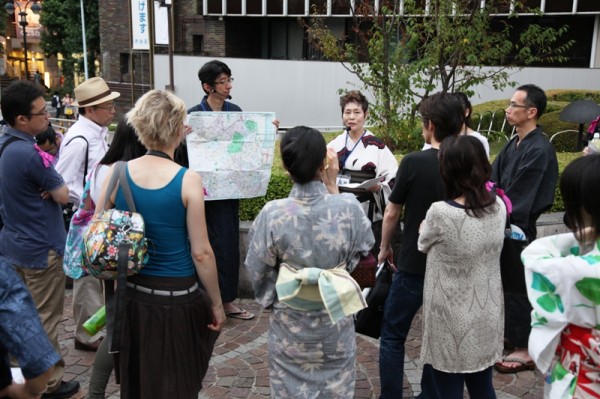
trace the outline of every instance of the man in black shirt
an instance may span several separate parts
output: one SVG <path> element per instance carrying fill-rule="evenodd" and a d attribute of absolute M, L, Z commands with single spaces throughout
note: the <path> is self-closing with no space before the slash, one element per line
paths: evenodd
<path fill-rule="evenodd" d="M 519 87 L 513 95 L 506 109 L 507 122 L 516 127 L 517 133 L 501 151 L 493 163 L 492 180 L 500 186 L 511 200 L 513 208 L 510 217 L 511 223 L 521 228 L 530 242 L 536 238 L 536 222 L 540 214 L 548 210 L 553 204 L 555 188 L 558 177 L 558 165 L 555 150 L 537 122 L 545 109 L 547 100 L 544 91 L 535 85 L 528 84 Z M 513 287 L 505 287 L 505 338 L 514 350 L 510 355 L 495 365 L 496 370 L 506 373 L 512 373 L 527 369 L 533 370 L 534 366 L 527 349 L 531 323 L 530 314 L 532 310 L 525 291 L 521 292 Z M 524 270 L 521 262 L 518 270 Z M 515 361 L 505 361 L 510 358 Z"/>
<path fill-rule="evenodd" d="M 464 120 L 464 112 L 461 104 L 454 95 L 438 93 L 423 100 L 419 106 L 422 122 L 423 136 L 427 144 L 431 144 L 431 148 L 423 151 L 409 154 L 402 159 L 396 177 L 396 181 L 385 210 L 382 229 L 381 250 L 378 257 L 380 263 L 387 259 L 397 270 L 385 305 L 380 348 L 381 399 L 402 398 L 405 343 L 413 318 L 422 305 L 426 255 L 418 251 L 417 244 L 419 227 L 432 203 L 442 200 L 444 191 L 439 169 L 438 150 L 443 138 L 460 133 Z M 404 228 L 400 254 L 396 256 L 395 264 L 391 243 L 393 232 L 399 221 L 404 208 Z M 421 383 L 422 392 L 419 398 L 436 398 L 435 389 L 430 380 L 430 366 L 425 365 Z"/>

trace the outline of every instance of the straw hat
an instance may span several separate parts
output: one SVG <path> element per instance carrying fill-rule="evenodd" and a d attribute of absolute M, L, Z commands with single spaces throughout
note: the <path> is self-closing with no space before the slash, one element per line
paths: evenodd
<path fill-rule="evenodd" d="M 72 105 L 79 107 L 87 107 L 96 105 L 118 98 L 121 94 L 118 92 L 111 92 L 106 82 L 101 77 L 93 77 L 83 82 L 74 89 L 76 102 Z"/>

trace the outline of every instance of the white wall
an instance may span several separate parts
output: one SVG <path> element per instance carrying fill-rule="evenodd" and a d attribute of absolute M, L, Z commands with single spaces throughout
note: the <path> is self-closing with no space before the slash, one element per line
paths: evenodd
<path fill-rule="evenodd" d="M 360 83 L 356 77 L 345 69 L 341 64 L 333 62 L 219 58 L 230 66 L 235 80 L 231 100 L 246 111 L 275 111 L 283 128 L 302 124 L 317 127 L 330 127 L 334 129 L 341 129 L 341 114 L 338 90 L 360 88 Z M 600 90 L 600 68 L 525 68 L 512 72 L 511 78 L 519 84 L 532 83 L 538 85 L 544 89 L 577 89 Z M 214 58 L 191 56 L 174 56 L 175 93 L 183 99 L 190 108 L 201 100 L 203 93 L 197 74 L 199 67 Z M 513 91 L 510 87 L 502 91 L 496 91 L 491 86 L 482 85 L 477 91 L 477 95 L 471 99 L 473 104 L 499 99 L 509 99 Z M 155 55 L 155 88 L 163 89 L 169 84 L 168 55 Z"/>

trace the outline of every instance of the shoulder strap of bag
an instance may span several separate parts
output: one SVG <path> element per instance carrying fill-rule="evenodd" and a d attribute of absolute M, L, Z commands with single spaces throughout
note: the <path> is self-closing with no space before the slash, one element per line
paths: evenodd
<path fill-rule="evenodd" d="M 82 138 L 86 143 L 86 149 L 85 162 L 83 178 L 83 186 L 85 186 L 86 180 L 85 180 L 88 173 L 89 152 L 89 142 L 84 136 L 80 135 L 74 137 L 65 144 L 66 147 L 69 144 L 74 140 L 78 138 Z"/>
<path fill-rule="evenodd" d="M 508 238 L 511 234 L 512 230 L 510 220 L 510 215 L 508 211 L 508 207 L 504 201 L 502 200 L 507 212 L 506 212 L 505 233 L 505 234 Z M 495 183 L 494 182 L 491 188 L 491 192 L 494 194 L 494 198 L 498 196 L 497 189 L 497 184 Z"/>
<path fill-rule="evenodd" d="M 133 198 L 131 189 L 127 178 L 126 171 L 126 167 L 122 167 L 120 171 L 120 175 L 119 182 L 121 189 L 122 187 L 123 193 L 128 207 L 131 212 L 136 212 L 135 202 Z"/>
<path fill-rule="evenodd" d="M 13 142 L 19 140 L 23 140 L 17 137 L 13 136 L 14 137 L 9 138 L 2 146 L 0 149 L 0 156 L 1 156 L 7 146 Z"/>
<path fill-rule="evenodd" d="M 119 179 L 120 174 L 122 169 L 124 168 L 125 162 L 119 161 L 115 163 L 113 172 L 110 178 L 104 198 L 104 202 L 98 206 L 97 208 L 100 209 L 100 212 L 104 211 L 109 197 L 111 195 L 115 188 Z"/>

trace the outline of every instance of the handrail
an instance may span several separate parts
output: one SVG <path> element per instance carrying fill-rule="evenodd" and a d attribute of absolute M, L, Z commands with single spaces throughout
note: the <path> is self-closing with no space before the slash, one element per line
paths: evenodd
<path fill-rule="evenodd" d="M 572 133 L 579 133 L 579 131 L 575 129 L 567 129 L 555 133 L 550 137 L 550 141 L 552 144 L 553 139 L 557 136 L 562 134 L 571 132 Z"/>

